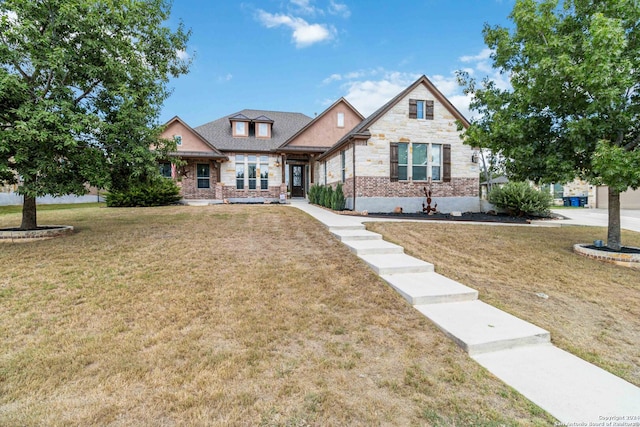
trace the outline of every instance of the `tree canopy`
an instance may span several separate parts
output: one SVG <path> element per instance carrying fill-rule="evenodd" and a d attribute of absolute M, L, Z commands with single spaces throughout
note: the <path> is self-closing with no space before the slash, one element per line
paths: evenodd
<path fill-rule="evenodd" d="M 1 0 L 0 5 L 0 182 L 19 182 L 18 192 L 25 196 L 22 228 L 36 228 L 35 197 L 47 195 L 85 194 L 87 185 L 106 187 L 122 185 L 128 177 L 148 174 L 155 168 L 154 157 L 170 148 L 160 141 L 157 120 L 163 102 L 169 94 L 167 87 L 169 79 L 187 73 L 189 64 L 183 57 L 189 35 L 180 22 L 173 31 L 168 25 L 171 4 L 165 0 Z"/>
<path fill-rule="evenodd" d="M 541 0 L 517 0 L 510 16 L 513 28 L 486 25 L 483 32 L 486 44 L 492 49 L 493 66 L 508 76 L 512 88 L 502 89 L 489 79 L 478 82 L 465 73 L 459 73 L 461 82 L 474 97 L 471 108 L 480 114 L 465 133 L 467 143 L 493 150 L 504 158 L 506 170 L 510 177 L 541 182 L 568 182 L 579 176 L 593 184 L 609 186 L 609 222 L 608 247 L 620 249 L 620 228 L 619 193 L 627 189 L 640 187 L 640 3 L 634 0 Z"/>

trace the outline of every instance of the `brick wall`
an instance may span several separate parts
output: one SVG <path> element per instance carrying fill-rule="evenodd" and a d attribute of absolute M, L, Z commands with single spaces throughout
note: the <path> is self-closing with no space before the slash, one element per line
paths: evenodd
<path fill-rule="evenodd" d="M 269 186 L 267 190 L 262 190 L 258 189 L 254 190 L 245 189 L 239 190 L 235 186 L 221 186 L 222 190 L 222 199 L 245 198 L 256 198 L 275 199 L 279 199 L 281 191 L 281 186 Z"/>
<path fill-rule="evenodd" d="M 184 199 L 219 199 L 216 180 L 217 174 L 216 167 L 220 167 L 216 163 L 207 159 L 187 159 L 187 165 L 180 169 L 185 173 L 178 177 L 178 186 L 181 187 L 181 194 Z M 209 180 L 209 188 L 197 188 L 197 181 L 196 168 L 197 164 L 209 164 L 210 173 Z"/>
<path fill-rule="evenodd" d="M 357 177 L 356 185 L 357 197 L 424 197 L 423 188 L 428 184 L 425 182 L 391 182 L 389 178 L 377 177 Z M 449 182 L 433 182 L 431 186 L 433 197 L 479 197 L 479 178 L 454 178 Z M 345 187 L 345 196 L 352 197 L 352 184 L 350 181 Z"/>

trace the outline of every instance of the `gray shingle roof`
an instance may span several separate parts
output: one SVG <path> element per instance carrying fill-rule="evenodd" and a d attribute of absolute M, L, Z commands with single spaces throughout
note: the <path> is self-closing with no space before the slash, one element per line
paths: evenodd
<path fill-rule="evenodd" d="M 301 113 L 282 112 L 246 109 L 194 128 L 211 144 L 221 151 L 241 151 L 264 152 L 273 151 L 313 119 Z M 229 118 L 238 115 L 242 115 L 250 119 L 257 119 L 263 123 L 265 118 L 273 120 L 271 139 L 256 138 L 254 129 L 251 131 L 248 137 L 233 137 Z"/>

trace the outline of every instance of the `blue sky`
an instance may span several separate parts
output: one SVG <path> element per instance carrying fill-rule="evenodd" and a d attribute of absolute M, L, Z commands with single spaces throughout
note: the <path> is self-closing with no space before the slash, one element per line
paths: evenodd
<path fill-rule="evenodd" d="M 504 80 L 491 69 L 489 55 L 481 33 L 484 24 L 507 25 L 514 0 L 368 0 L 264 0 L 260 1 L 194 0 L 175 0 L 172 9 L 172 25 L 181 20 L 192 32 L 187 52 L 181 53 L 193 59 L 190 73 L 170 82 L 173 93 L 165 102 L 160 121 L 165 122 L 177 114 L 192 126 L 197 126 L 246 108 L 268 110 L 300 112 L 312 117 L 343 96 L 366 117 L 424 73 L 468 117 L 468 101 L 455 82 L 455 70 L 465 69 L 479 79 L 488 75 L 505 85 Z"/>

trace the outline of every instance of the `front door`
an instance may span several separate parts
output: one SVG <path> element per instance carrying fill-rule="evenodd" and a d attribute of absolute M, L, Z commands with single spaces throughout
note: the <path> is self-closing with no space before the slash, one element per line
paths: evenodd
<path fill-rule="evenodd" d="M 291 165 L 290 173 L 291 181 L 291 197 L 305 197 L 304 184 L 304 165 Z"/>

